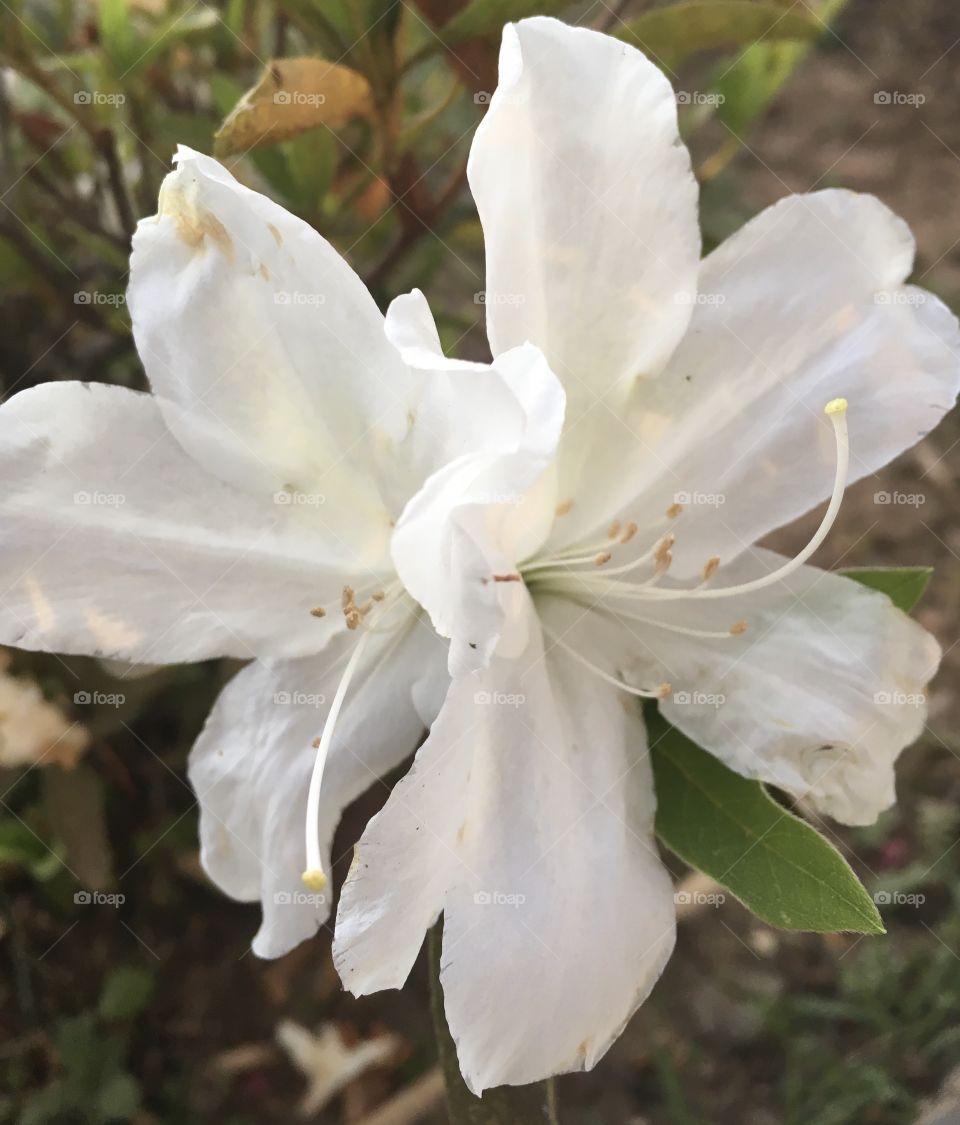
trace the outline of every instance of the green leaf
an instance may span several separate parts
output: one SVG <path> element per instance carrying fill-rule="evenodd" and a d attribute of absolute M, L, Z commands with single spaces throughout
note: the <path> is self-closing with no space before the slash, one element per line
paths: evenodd
<path fill-rule="evenodd" d="M 874 902 L 839 852 L 808 824 L 775 802 L 760 783 L 745 779 L 702 750 L 656 714 L 650 714 L 648 724 L 657 796 L 656 833 L 665 845 L 687 863 L 716 879 L 764 922 L 784 929 L 817 932 L 847 931 L 870 934 L 885 932 Z"/>
<path fill-rule="evenodd" d="M 864 585 L 887 595 L 896 607 L 907 613 L 911 611 L 923 595 L 933 573 L 933 568 L 922 566 L 904 567 L 856 568 L 841 569 L 839 573 Z"/>
<path fill-rule="evenodd" d="M 154 978 L 148 971 L 131 966 L 121 966 L 113 971 L 107 979 L 99 1003 L 99 1014 L 102 1019 L 110 1021 L 131 1019 L 145 1008 L 153 992 Z"/>
<path fill-rule="evenodd" d="M 785 8 L 778 3 L 753 0 L 682 0 L 670 6 L 649 11 L 611 30 L 613 35 L 638 47 L 654 59 L 674 66 L 696 52 L 741 47 L 762 40 L 813 40 L 823 32 L 823 24 L 803 8 Z"/>
<path fill-rule="evenodd" d="M 505 24 L 536 15 L 557 15 L 571 6 L 571 0 L 474 0 L 443 25 L 440 33 L 444 42 L 450 44 L 477 37 L 500 35 Z"/>
<path fill-rule="evenodd" d="M 718 115 L 735 134 L 741 134 L 762 115 L 775 98 L 784 84 L 811 50 L 811 42 L 771 42 L 767 40 L 753 44 L 731 65 L 725 65 L 715 84 L 716 91 L 723 96 Z M 825 29 L 845 5 L 846 0 L 822 0 L 815 8 L 815 18 L 821 30 Z"/>
<path fill-rule="evenodd" d="M 99 21 L 99 34 L 106 55 L 110 62 L 115 73 L 119 75 L 133 62 L 136 39 L 130 16 L 128 0 L 101 0 L 97 6 Z"/>

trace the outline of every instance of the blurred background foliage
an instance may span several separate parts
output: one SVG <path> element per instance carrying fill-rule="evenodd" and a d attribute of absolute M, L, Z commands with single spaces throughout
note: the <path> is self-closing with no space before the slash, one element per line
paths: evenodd
<path fill-rule="evenodd" d="M 124 303 L 130 236 L 138 218 L 151 214 L 177 143 L 219 155 L 237 176 L 312 223 L 349 258 L 381 304 L 414 284 L 429 292 L 447 347 L 482 355 L 483 239 L 464 176 L 470 140 L 495 85 L 499 32 L 506 19 L 556 14 L 623 38 L 657 59 L 674 82 L 703 194 L 703 225 L 708 248 L 780 194 L 835 183 L 876 191 L 919 227 L 923 284 L 957 298 L 957 136 L 949 54 L 960 38 L 960 19 L 948 0 L 917 0 L 910 13 L 890 0 L 718 0 L 559 2 L 555 0 L 0 0 L 0 369 L 6 394 L 48 379 L 95 379 L 144 388 Z M 351 1001 L 339 993 L 326 936 L 269 965 L 247 952 L 258 910 L 228 902 L 207 884 L 197 864 L 195 803 L 185 780 L 186 753 L 231 665 L 132 671 L 83 659 L 15 653 L 0 678 L 0 1121 L 288 1122 L 302 1092 L 343 1064 L 339 1053 L 289 1027 L 274 1040 L 280 1020 L 332 1024 L 345 1051 L 390 1029 L 392 1051 L 318 1111 L 325 1121 L 364 1122 L 399 1093 L 421 1091 L 419 1119 L 439 1121 L 422 965 L 404 993 Z M 902 772 L 902 805 L 872 830 L 831 834 L 874 890 L 887 895 L 885 940 L 774 933 L 731 903 L 689 921 L 665 981 L 594 1075 L 561 1083 L 565 1122 L 743 1122 L 830 1125 L 913 1122 L 960 1060 L 960 851 L 954 654 L 946 663 L 929 736 Z M 877 531 L 863 491 L 852 493 L 830 563 L 939 563 L 939 574 L 920 617 L 950 644 L 958 596 L 952 423 L 889 477 L 926 490 L 922 524 Z M 348 817 L 339 837 L 338 882 L 359 828 L 381 798 L 371 793 Z M 926 93 L 927 115 L 902 102 L 883 117 L 878 93 Z"/>

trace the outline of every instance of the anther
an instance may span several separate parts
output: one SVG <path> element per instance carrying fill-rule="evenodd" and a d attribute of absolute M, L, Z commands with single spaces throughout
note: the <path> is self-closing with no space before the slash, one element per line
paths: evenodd
<path fill-rule="evenodd" d="M 323 890 L 327 884 L 327 878 L 321 869 L 317 868 L 313 868 L 307 870 L 302 873 L 301 879 L 304 885 L 310 889 L 318 892 Z"/>
<path fill-rule="evenodd" d="M 373 601 L 378 603 L 383 601 L 386 595 L 384 591 L 375 591 L 371 596 Z"/>
<path fill-rule="evenodd" d="M 741 635 L 746 632 L 748 625 L 745 620 L 741 620 L 731 625 L 729 630 L 730 634 L 736 636 Z"/>
<path fill-rule="evenodd" d="M 609 562 L 612 557 L 611 553 L 608 551 L 598 553 L 593 560 L 595 566 L 601 566 Z"/>
<path fill-rule="evenodd" d="M 318 618 L 322 618 L 326 616 L 326 610 L 322 607 L 318 606 L 313 608 L 309 611 L 312 616 Z"/>
<path fill-rule="evenodd" d="M 507 574 L 494 574 L 493 577 L 495 582 L 500 583 L 522 582 L 522 576 L 518 573 L 511 573 Z"/>
<path fill-rule="evenodd" d="M 638 526 L 635 522 L 631 521 L 627 523 L 627 525 L 620 539 L 620 544 L 627 544 L 635 536 L 638 530 Z"/>
<path fill-rule="evenodd" d="M 355 597 L 355 591 L 348 585 L 343 587 L 342 598 L 342 609 L 347 610 L 353 605 Z"/>
<path fill-rule="evenodd" d="M 657 697 L 662 699 L 670 697 L 672 694 L 672 685 L 668 682 L 662 682 L 656 690 Z"/>
<path fill-rule="evenodd" d="M 683 512 L 683 504 L 675 502 L 668 507 L 665 514 L 667 519 L 675 519 Z"/>
<path fill-rule="evenodd" d="M 618 520 L 614 520 L 610 525 L 608 532 L 608 538 L 615 539 L 619 536 L 621 529 L 621 522 Z"/>
<path fill-rule="evenodd" d="M 707 561 L 702 572 L 702 582 L 708 582 L 718 570 L 720 563 L 720 558 L 717 556 L 712 556 Z"/>
<path fill-rule="evenodd" d="M 571 509 L 573 505 L 573 500 L 566 500 L 557 505 L 555 509 L 555 516 L 560 517 L 566 515 Z"/>

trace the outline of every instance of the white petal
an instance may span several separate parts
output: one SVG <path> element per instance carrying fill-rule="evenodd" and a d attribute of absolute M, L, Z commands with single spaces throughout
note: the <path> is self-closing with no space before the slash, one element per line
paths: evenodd
<path fill-rule="evenodd" d="M 644 616 L 680 626 L 722 631 L 741 618 L 747 622 L 747 632 L 719 640 L 692 638 L 621 618 L 609 626 L 620 634 L 606 645 L 633 667 L 632 680 L 645 684 L 670 681 L 674 694 L 659 705 L 664 715 L 688 736 L 743 775 L 769 782 L 812 802 L 817 809 L 844 823 L 868 824 L 894 802 L 894 763 L 900 752 L 921 734 L 926 713 L 925 687 L 937 669 L 941 652 L 933 637 L 883 596 L 852 580 L 811 567 L 802 567 L 780 584 L 736 598 L 694 602 L 672 602 L 658 609 L 641 604 Z M 746 581 L 768 572 L 786 560 L 772 553 L 755 549 L 719 571 L 712 583 L 717 588 Z"/>
<path fill-rule="evenodd" d="M 189 776 L 200 803 L 202 859 L 206 871 L 222 890 L 236 899 L 262 902 L 263 922 L 252 946 L 263 958 L 279 956 L 314 934 L 329 912 L 329 902 L 304 889 L 306 797 L 315 754 L 311 743 L 320 734 L 355 635 L 335 641 L 321 657 L 246 666 L 223 690 L 191 754 Z M 427 701 L 445 680 L 443 647 L 427 625 L 412 620 L 401 633 L 385 637 L 366 652 L 339 718 L 321 789 L 320 817 L 321 845 L 327 872 L 333 835 L 343 808 L 411 753 L 433 714 Z"/>
<path fill-rule="evenodd" d="M 442 973 L 446 1012 L 466 1082 L 476 1093 L 494 1085 L 528 1083 L 555 1073 L 594 1066 L 652 987 L 672 949 L 674 930 L 672 887 L 651 839 L 654 802 L 644 729 L 636 709 L 626 710 L 616 692 L 555 650 L 545 661 L 539 629 L 533 622 L 528 649 L 515 661 L 497 657 L 482 676 L 457 680 L 412 770 L 366 829 L 341 899 L 333 954 L 345 986 L 358 995 L 403 984 L 429 925 L 444 910 Z"/>
<path fill-rule="evenodd" d="M 847 397 L 852 480 L 873 472 L 925 435 L 953 405 L 960 382 L 960 335 L 955 317 L 931 294 L 901 285 L 913 266 L 913 243 L 906 225 L 875 199 L 838 190 L 787 198 L 755 218 L 703 262 L 699 299 L 689 332 L 662 376 L 642 387 L 617 421 L 605 420 L 603 434 L 581 432 L 591 449 L 591 484 L 581 484 L 583 500 L 562 530 L 567 537 L 583 532 L 584 512 L 599 526 L 614 515 L 643 522 L 658 518 L 676 500 L 687 508 L 675 526 L 674 574 L 695 574 L 710 555 L 731 559 L 764 534 L 804 513 L 830 493 L 834 473 L 835 441 L 822 409 L 831 398 Z"/>
<path fill-rule="evenodd" d="M 499 355 L 492 365 L 458 364 L 443 358 L 423 297 L 416 292 L 391 308 L 390 334 L 405 349 L 404 356 L 430 373 L 422 397 L 424 437 L 410 440 L 414 463 L 441 465 L 407 505 L 392 537 L 392 554 L 397 573 L 412 596 L 426 608 L 439 634 L 453 639 L 450 650 L 451 671 L 456 674 L 484 665 L 497 642 L 503 625 L 505 592 L 494 576 L 508 574 L 548 533 L 555 501 L 549 472 L 564 421 L 564 391 L 537 348 L 527 344 Z"/>
<path fill-rule="evenodd" d="M 299 655 L 318 651 L 342 621 L 338 608 L 344 576 L 330 564 L 340 545 L 311 510 L 245 494 L 204 471 L 170 435 L 153 397 L 113 386 L 57 382 L 18 393 L 0 408 L 0 517 L 4 525 L 6 582 L 0 600 L 0 641 L 24 648 L 112 656 L 139 662 L 180 662 L 213 656 Z M 329 601 L 335 610 L 325 621 L 310 617 L 309 609 Z M 355 579 L 371 579 L 359 568 Z"/>
<path fill-rule="evenodd" d="M 686 148 L 680 143 L 674 94 L 665 76 L 637 50 L 605 35 L 542 17 L 505 26 L 500 56 L 500 82 L 472 145 L 468 172 L 485 234 L 487 265 L 487 328 L 494 355 L 529 340 L 541 347 L 566 387 L 574 418 L 616 383 L 660 371 L 682 334 L 690 317 L 700 251 L 696 186 Z"/>
<path fill-rule="evenodd" d="M 135 236 L 128 296 L 138 350 L 170 425 L 190 453 L 225 480 L 269 493 L 282 489 L 364 507 L 371 518 L 378 515 L 378 492 L 371 480 L 388 474 L 391 446 L 405 435 L 415 394 L 412 377 L 383 333 L 383 319 L 366 288 L 346 262 L 312 227 L 239 183 L 218 162 L 181 147 L 178 168 L 163 181 L 158 215 L 140 222 Z"/>

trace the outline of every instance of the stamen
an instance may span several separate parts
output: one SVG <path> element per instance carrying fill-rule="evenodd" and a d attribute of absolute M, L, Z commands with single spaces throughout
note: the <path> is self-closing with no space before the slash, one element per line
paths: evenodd
<path fill-rule="evenodd" d="M 619 536 L 621 529 L 621 522 L 618 520 L 614 520 L 610 525 L 608 532 L 608 539 L 615 539 Z"/>
<path fill-rule="evenodd" d="M 712 556 L 707 561 L 702 572 L 702 583 L 708 583 L 718 569 L 720 564 L 720 558 L 717 556 Z"/>
<path fill-rule="evenodd" d="M 667 622 L 648 618 L 630 611 L 626 611 L 621 608 L 605 605 L 600 608 L 611 617 L 625 617 L 633 621 L 676 634 L 706 639 L 728 640 L 732 636 L 741 635 L 746 629 L 746 622 L 737 622 L 726 631 L 711 631 L 677 625 Z"/>
<path fill-rule="evenodd" d="M 551 631 L 543 627 L 544 632 L 550 640 L 599 677 L 612 685 L 628 693 L 642 698 L 659 699 L 668 697 L 673 691 L 669 683 L 663 682 L 654 690 L 636 688 L 602 670 Z"/>
<path fill-rule="evenodd" d="M 630 520 L 626 526 L 623 534 L 620 539 L 620 544 L 627 544 L 635 536 L 638 530 L 638 524 Z"/>
<path fill-rule="evenodd" d="M 573 500 L 571 499 L 558 504 L 555 509 L 555 514 L 557 517 L 561 517 L 569 513 L 573 505 Z"/>
<path fill-rule="evenodd" d="M 599 567 L 609 562 L 612 557 L 611 553 L 608 550 L 597 554 L 593 560 L 594 565 Z"/>
<path fill-rule="evenodd" d="M 665 514 L 668 519 L 675 519 L 683 512 L 684 508 L 683 504 L 675 502 L 669 506 L 665 513 Z"/>
<path fill-rule="evenodd" d="M 836 519 L 846 486 L 849 469 L 849 439 L 846 419 L 847 403 L 846 399 L 834 399 L 823 408 L 834 428 L 836 444 L 836 469 L 832 494 L 825 514 L 816 532 L 800 552 L 777 569 L 753 580 L 733 586 L 705 589 L 701 586 L 683 589 L 644 588 L 642 584 L 622 586 L 608 581 L 629 567 L 605 571 L 603 577 L 580 574 L 569 575 L 578 580 L 587 590 L 628 600 L 643 600 L 668 601 L 690 599 L 714 599 L 739 596 L 776 584 L 801 567 L 813 554 L 825 539 Z"/>
<path fill-rule="evenodd" d="M 365 633 L 358 642 L 348 662 L 337 689 L 320 738 L 315 743 L 317 750 L 308 790 L 305 833 L 306 853 L 306 868 L 302 875 L 302 882 L 312 890 L 320 891 L 326 886 L 327 878 L 323 870 L 319 838 L 319 801 L 323 774 L 335 728 L 346 694 L 370 635 Z"/>
<path fill-rule="evenodd" d="M 322 606 L 318 606 L 313 608 L 309 611 L 312 616 L 318 618 L 322 618 L 326 616 L 326 611 Z"/>

